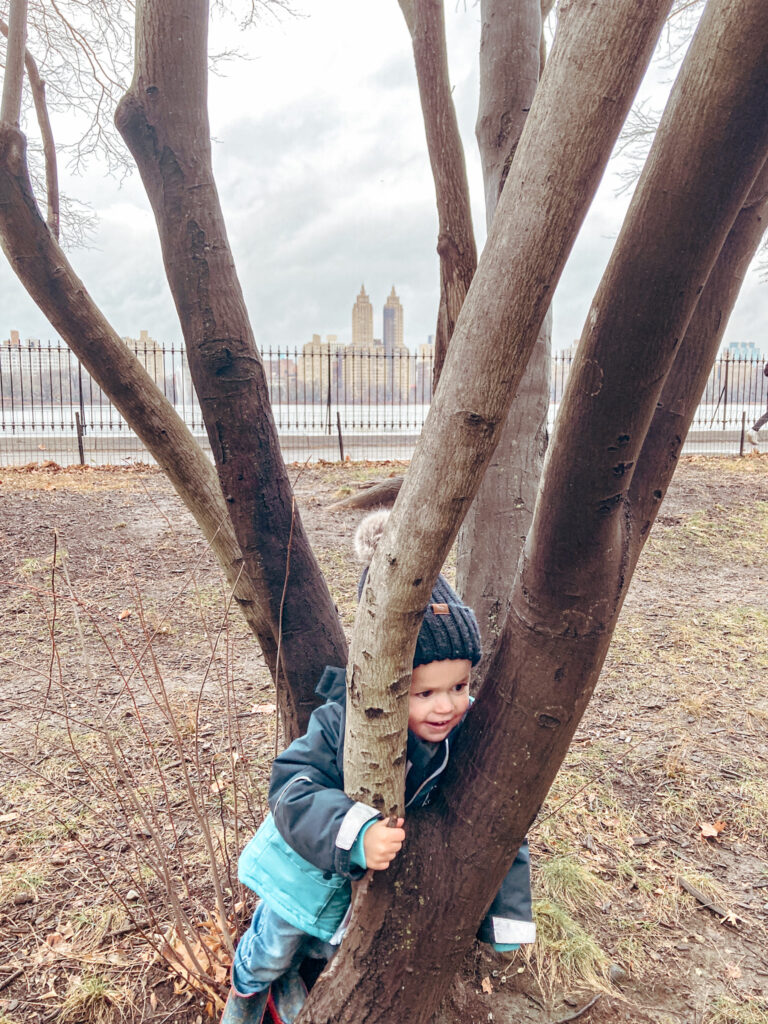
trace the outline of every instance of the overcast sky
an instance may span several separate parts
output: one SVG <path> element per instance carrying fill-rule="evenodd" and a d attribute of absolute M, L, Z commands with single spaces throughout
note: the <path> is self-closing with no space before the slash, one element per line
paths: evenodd
<path fill-rule="evenodd" d="M 211 78 L 210 110 L 216 177 L 239 273 L 258 343 L 262 346 L 300 346 L 316 332 L 351 340 L 351 307 L 363 281 L 374 305 L 374 333 L 381 337 L 381 309 L 393 283 L 405 308 L 405 343 L 414 348 L 433 333 L 437 303 L 436 210 L 408 34 L 396 0 L 326 0 L 321 4 L 301 0 L 293 5 L 300 16 L 264 20 L 247 34 L 233 36 L 249 58 L 226 64 L 224 76 Z M 137 175 L 119 185 L 95 167 L 82 177 L 64 176 L 63 189 L 92 203 L 101 218 L 92 248 L 69 253 L 79 274 L 120 335 L 136 336 L 143 327 L 163 343 L 180 342 L 180 330 L 163 272 L 153 218 Z M 577 339 L 630 198 L 619 194 L 618 161 L 610 166 L 562 278 L 554 305 L 554 346 L 559 349 Z M 482 185 L 474 135 L 476 110 L 479 6 L 448 3 L 446 11 L 454 97 L 466 150 L 475 229 L 480 247 L 485 238 Z M 0 266 L 0 339 L 16 327 L 23 337 L 56 337 L 3 260 Z M 763 342 L 767 286 L 752 269 L 729 326 L 725 340 Z M 641 94 L 659 106 L 669 72 L 655 66 Z M 213 29 L 212 50 L 232 44 L 231 23 Z"/>

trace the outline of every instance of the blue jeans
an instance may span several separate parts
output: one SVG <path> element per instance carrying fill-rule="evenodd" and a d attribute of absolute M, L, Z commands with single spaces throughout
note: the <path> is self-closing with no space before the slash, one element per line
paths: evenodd
<path fill-rule="evenodd" d="M 238 995 L 245 996 L 256 994 L 268 988 L 272 982 L 292 968 L 297 968 L 304 958 L 330 959 L 338 947 L 309 935 L 285 921 L 276 914 L 262 901 L 257 905 L 248 931 L 242 936 L 236 950 L 232 970 L 232 985 Z"/>

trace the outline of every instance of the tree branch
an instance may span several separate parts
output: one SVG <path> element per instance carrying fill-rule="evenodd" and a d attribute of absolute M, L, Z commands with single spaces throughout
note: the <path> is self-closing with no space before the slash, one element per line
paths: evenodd
<path fill-rule="evenodd" d="M 26 41 L 27 0 L 10 0 L 8 41 L 7 46 L 6 64 L 2 95 L 0 103 L 0 122 L 18 128 L 20 123 Z"/>
<path fill-rule="evenodd" d="M 493 451 L 565 261 L 652 52 L 671 0 L 657 0 L 638 9 L 633 0 L 571 5 L 561 15 L 558 38 L 535 95 L 475 278 L 465 301 L 429 416 L 386 530 L 376 550 L 359 606 L 348 667 L 345 779 L 349 794 L 393 814 L 402 807 L 403 775 L 396 770 L 404 758 L 410 673 L 417 630 L 434 582 Z M 561 140 L 559 146 L 541 147 L 540 138 Z M 366 757 L 375 742 L 379 757 Z M 375 717 L 365 714 L 372 706 L 378 709 Z M 604 60 L 605 51 L 615 55 L 609 63 Z"/>
<path fill-rule="evenodd" d="M 731 313 L 742 285 L 744 277 L 765 233 L 768 222 L 768 163 L 759 173 L 709 276 L 669 373 L 638 459 L 628 494 L 636 529 L 634 536 L 635 560 L 639 555 L 676 468 L 679 455 L 702 395 Z"/>
<path fill-rule="evenodd" d="M 23 133 L 4 124 L 0 128 L 0 243 L 14 271 L 37 305 L 109 397 L 166 473 L 211 545 L 247 621 L 258 638 L 267 661 L 274 674 L 276 642 L 261 605 L 257 584 L 241 570 L 242 560 L 213 467 L 185 425 L 135 355 L 124 344 L 94 302 L 42 218 L 31 190 Z"/>
<path fill-rule="evenodd" d="M 477 615 L 486 656 L 494 646 L 506 614 L 511 579 L 532 518 L 546 445 L 552 319 L 550 314 L 544 320 L 528 364 L 509 411 L 498 446 L 491 459 L 477 495 L 464 520 L 457 540 L 457 589 Z M 481 0 L 480 91 L 476 133 L 482 163 L 487 223 L 490 228 L 539 80 L 540 61 L 539 50 L 542 28 L 539 0 Z"/>
<path fill-rule="evenodd" d="M 317 701 L 313 690 L 324 666 L 346 662 L 346 641 L 333 600 L 311 548 L 298 511 L 292 517 L 292 495 L 271 410 L 263 364 L 257 349 L 234 264 L 213 175 L 207 103 L 207 0 L 141 0 L 137 5 L 135 70 L 133 81 L 118 107 L 115 121 L 137 164 L 156 219 L 167 277 L 178 313 L 192 375 L 222 489 L 248 573 L 259 581 L 264 610 L 277 637 L 289 536 L 292 522 L 291 568 L 282 615 L 281 677 L 289 683 L 292 706 L 285 724 L 289 738 L 304 728 Z M 178 59 L 178 39 L 184 39 L 184 60 Z"/>
<path fill-rule="evenodd" d="M 434 180 L 439 221 L 437 250 L 440 262 L 440 300 L 436 330 L 433 381 L 436 388 L 455 325 L 477 265 L 477 259 L 464 154 L 452 97 L 446 45 L 443 0 L 398 0 L 412 39 L 415 65 L 429 156 Z"/>
<path fill-rule="evenodd" d="M 37 65 L 29 50 L 26 47 L 24 60 L 42 140 L 45 166 L 47 206 L 47 224 L 55 238 L 59 240 L 60 220 L 60 207 L 56 152 L 51 124 L 45 97 L 45 84 L 40 76 Z M 0 18 L 0 33 L 9 38 L 9 26 Z"/>

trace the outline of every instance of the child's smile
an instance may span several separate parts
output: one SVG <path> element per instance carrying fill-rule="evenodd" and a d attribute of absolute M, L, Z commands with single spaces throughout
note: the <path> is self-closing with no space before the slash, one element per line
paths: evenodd
<path fill-rule="evenodd" d="M 466 659 L 451 659 L 431 662 L 413 668 L 409 705 L 409 729 L 417 736 L 429 742 L 441 742 L 459 722 L 469 706 L 469 678 L 471 663 Z"/>

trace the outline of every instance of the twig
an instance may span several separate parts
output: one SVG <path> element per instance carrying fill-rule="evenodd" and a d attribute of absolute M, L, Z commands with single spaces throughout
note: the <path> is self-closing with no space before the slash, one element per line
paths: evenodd
<path fill-rule="evenodd" d="M 681 888 L 691 895 L 702 905 L 700 909 L 708 909 L 719 916 L 725 919 L 731 918 L 730 912 L 719 904 L 708 899 L 706 895 L 681 876 L 677 876 L 677 881 Z"/>
<path fill-rule="evenodd" d="M 2 981 L 0 983 L 0 991 L 1 991 L 8 987 L 24 973 L 24 968 L 19 968 Z"/>
<path fill-rule="evenodd" d="M 578 1018 L 588 1011 L 591 1007 L 595 1005 L 600 998 L 602 994 L 598 993 L 587 1003 L 582 1007 L 573 1013 L 549 1024 L 565 1024 Z"/>
<path fill-rule="evenodd" d="M 143 921 L 134 920 L 120 927 L 104 933 L 101 937 L 98 944 L 100 946 L 112 939 L 117 938 L 135 931 L 140 931 L 152 927 L 153 922 L 148 920 L 141 920 Z"/>
<path fill-rule="evenodd" d="M 279 611 L 278 628 L 278 637 L 276 653 L 275 676 L 275 687 L 276 695 L 279 695 L 279 679 L 282 636 L 283 614 L 289 576 L 292 544 L 295 518 L 295 494 L 292 494 L 291 519 L 287 549 L 285 575 Z M 274 757 L 278 756 L 279 732 L 279 714 L 275 720 L 275 744 Z M 295 483 L 299 477 L 297 476 Z"/>

